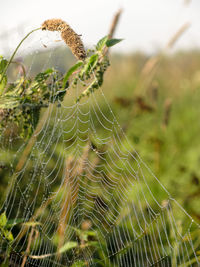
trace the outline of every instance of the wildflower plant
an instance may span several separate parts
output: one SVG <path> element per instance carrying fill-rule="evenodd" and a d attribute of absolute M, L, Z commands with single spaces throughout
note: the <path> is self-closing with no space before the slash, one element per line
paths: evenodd
<path fill-rule="evenodd" d="M 19 43 L 9 61 L 1 57 L 0 66 L 0 111 L 2 136 L 0 171 L 1 178 L 0 219 L 0 266 L 92 266 L 195 266 L 200 263 L 199 254 L 200 244 L 199 226 L 166 189 L 146 165 L 130 144 L 107 103 L 101 107 L 93 94 L 92 100 L 68 105 L 69 91 L 76 91 L 72 98 L 77 102 L 90 95 L 102 85 L 105 72 L 109 65 L 108 48 L 118 43 L 122 39 L 110 39 L 106 36 L 99 41 L 93 50 L 86 51 L 80 38 L 65 22 L 59 19 L 46 20 L 40 28 L 32 31 Z M 25 72 L 16 82 L 8 82 L 7 70 L 23 40 L 36 30 L 58 31 L 78 61 L 64 74 L 52 68 L 43 71 L 31 78 Z M 23 144 L 15 142 L 5 130 L 9 129 L 9 124 L 21 134 Z M 151 110 L 142 99 L 139 103 L 143 109 Z M 53 104 L 57 106 L 55 113 L 50 111 Z M 47 108 L 41 117 L 39 121 L 42 108 Z M 134 125 L 134 134 L 138 127 Z"/>
<path fill-rule="evenodd" d="M 62 101 L 71 83 L 74 87 L 79 82 L 86 88 L 76 100 L 80 101 L 81 97 L 88 96 L 102 85 L 104 73 L 109 65 L 109 61 L 104 48 L 112 46 L 122 40 L 114 39 L 109 40 L 107 36 L 99 41 L 94 50 L 85 51 L 84 46 L 79 35 L 74 32 L 68 24 L 60 19 L 51 19 L 45 21 L 40 28 L 33 30 L 25 36 L 15 50 L 9 61 L 7 61 L 2 55 L 0 58 L 0 117 L 1 121 L 0 126 L 0 132 L 7 124 L 16 124 L 20 129 L 21 137 L 30 137 L 38 122 L 40 115 L 41 108 L 48 107 L 50 103 L 57 103 Z M 38 74 L 34 77 L 26 77 L 26 73 L 17 80 L 11 83 L 8 82 L 8 78 L 6 73 L 8 68 L 13 61 L 13 59 L 18 49 L 24 40 L 33 32 L 38 30 L 59 31 L 62 38 L 71 50 L 74 55 L 79 61 L 67 71 L 65 75 L 63 75 L 53 68 L 48 69 Z M 86 83 L 90 84 L 86 87 Z"/>
<path fill-rule="evenodd" d="M 74 55 L 77 59 L 83 60 L 86 58 L 86 54 L 83 43 L 82 42 L 79 35 L 74 32 L 74 31 L 67 23 L 60 19 L 49 19 L 51 20 L 46 20 L 42 25 L 42 30 L 54 31 L 58 31 L 61 32 L 61 36 L 64 41 L 68 46 L 71 50 Z"/>

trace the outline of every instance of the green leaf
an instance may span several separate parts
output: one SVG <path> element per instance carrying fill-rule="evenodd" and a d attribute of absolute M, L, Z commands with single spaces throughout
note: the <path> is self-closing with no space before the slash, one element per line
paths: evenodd
<path fill-rule="evenodd" d="M 84 241 L 87 241 L 88 239 L 88 235 L 84 233 L 83 232 L 80 236 L 80 239 Z"/>
<path fill-rule="evenodd" d="M 36 81 L 39 83 L 41 83 L 47 80 L 51 75 L 54 71 L 53 69 L 47 69 L 46 71 L 39 73 L 36 75 L 35 80 Z"/>
<path fill-rule="evenodd" d="M 79 102 L 83 97 L 88 96 L 94 91 L 94 86 L 97 84 L 98 80 L 96 79 L 93 81 L 92 82 L 81 94 L 77 99 L 76 102 Z"/>
<path fill-rule="evenodd" d="M 97 54 L 93 54 L 88 60 L 88 61 L 83 68 L 81 72 L 81 76 L 85 75 L 87 76 L 95 66 L 97 64 L 99 57 L 99 55 Z"/>
<path fill-rule="evenodd" d="M 1 96 L 3 92 L 5 87 L 6 87 L 7 83 L 7 77 L 5 74 L 2 79 L 2 75 L 0 75 L 0 82 L 1 80 L 0 85 L 0 94 Z"/>
<path fill-rule="evenodd" d="M 74 262 L 74 264 L 69 267 L 85 267 L 86 266 L 84 261 L 77 260 L 79 261 Z"/>
<path fill-rule="evenodd" d="M 99 51 L 101 51 L 106 44 L 106 43 L 108 40 L 108 36 L 103 37 L 101 40 L 100 39 L 96 46 L 96 50 Z"/>
<path fill-rule="evenodd" d="M 72 267 L 85 267 L 86 266 L 84 261 L 77 261 L 72 265 L 70 266 Z"/>
<path fill-rule="evenodd" d="M 87 244 L 87 246 L 92 246 L 93 247 L 100 248 L 100 246 L 99 242 L 95 241 L 88 241 Z"/>
<path fill-rule="evenodd" d="M 83 62 L 81 61 L 79 61 L 79 62 L 75 64 L 75 65 L 70 68 L 64 77 L 63 82 L 63 88 L 67 87 L 66 86 L 66 84 L 70 76 L 81 66 L 82 66 Z"/>
<path fill-rule="evenodd" d="M 97 236 L 97 233 L 93 231 L 82 231 L 89 236 Z"/>
<path fill-rule="evenodd" d="M 89 59 L 88 64 L 86 66 L 86 73 L 91 71 L 92 67 L 93 69 L 94 67 L 98 61 L 99 55 L 97 54 L 92 55 Z"/>
<path fill-rule="evenodd" d="M 106 41 L 106 45 L 107 47 L 111 47 L 124 40 L 122 39 L 110 39 Z"/>
<path fill-rule="evenodd" d="M 11 231 L 5 230 L 4 233 L 5 238 L 9 241 L 13 241 L 14 239 Z"/>
<path fill-rule="evenodd" d="M 22 223 L 24 222 L 24 219 L 20 218 L 18 219 L 12 219 L 7 221 L 6 228 L 9 228 Z"/>
<path fill-rule="evenodd" d="M 3 73 L 8 63 L 8 61 L 1 56 L 0 57 L 0 73 Z"/>
<path fill-rule="evenodd" d="M 8 61 L 1 56 L 0 57 L 0 94 L 1 96 L 3 92 L 5 87 L 7 84 L 7 76 L 4 74 L 3 74 L 6 67 L 8 63 Z"/>
<path fill-rule="evenodd" d="M 73 241 L 69 241 L 71 242 L 67 242 L 64 246 L 59 249 L 58 253 L 63 253 L 69 250 L 78 246 L 78 243 Z"/>
<path fill-rule="evenodd" d="M 0 216 L 0 228 L 4 228 L 7 223 L 7 219 L 6 214 L 4 211 Z"/>
<path fill-rule="evenodd" d="M 50 68 L 46 70 L 43 72 L 46 74 L 52 74 L 54 71 L 54 69 Z"/>
<path fill-rule="evenodd" d="M 82 230 L 78 228 L 76 228 L 72 226 L 69 225 L 68 227 L 69 227 L 75 231 L 79 236 L 83 234 L 89 236 L 97 236 L 97 233 L 93 231 L 88 231 Z"/>
<path fill-rule="evenodd" d="M 16 107 L 19 106 L 20 102 L 20 98 L 14 95 L 13 96 L 9 95 L 5 96 L 4 98 L 4 96 L 0 98 L 0 108 L 3 109 L 11 109 Z"/>
<path fill-rule="evenodd" d="M 67 226 L 72 229 L 79 235 L 82 233 L 82 230 L 78 228 L 76 228 L 70 225 Z"/>

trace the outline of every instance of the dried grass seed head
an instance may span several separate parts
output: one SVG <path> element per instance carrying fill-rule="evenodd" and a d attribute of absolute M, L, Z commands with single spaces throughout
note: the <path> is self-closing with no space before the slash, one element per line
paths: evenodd
<path fill-rule="evenodd" d="M 50 19 L 43 22 L 41 29 L 44 30 L 53 31 L 57 31 L 61 32 L 61 36 L 62 38 L 69 47 L 74 55 L 80 60 L 84 60 L 86 57 L 86 53 L 81 39 L 79 35 L 75 33 L 75 31 L 64 21 L 60 19 Z"/>
<path fill-rule="evenodd" d="M 61 36 L 62 38 L 65 42 L 70 48 L 71 49 L 73 54 L 79 59 L 84 60 L 86 58 L 86 54 L 83 43 L 82 42 L 79 35 L 77 35 L 71 28 L 67 28 L 61 32 Z"/>
<path fill-rule="evenodd" d="M 45 20 L 43 23 L 41 28 L 43 29 L 41 30 L 56 31 L 60 31 L 64 28 L 69 26 L 67 23 L 60 19 L 48 19 L 50 20 Z"/>

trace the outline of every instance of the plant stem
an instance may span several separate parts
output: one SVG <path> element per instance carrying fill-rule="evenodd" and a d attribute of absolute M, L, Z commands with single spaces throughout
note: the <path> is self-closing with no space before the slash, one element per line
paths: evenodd
<path fill-rule="evenodd" d="M 0 81 L 0 85 L 8 68 L 17 52 L 22 43 L 26 40 L 29 36 L 30 35 L 34 32 L 41 29 L 42 28 L 38 28 L 36 29 L 35 29 L 28 33 L 20 42 L 14 51 L 5 68 L 2 74 L 1 80 Z M 5 91 L 4 89 L 4 91 L 3 94 Z"/>

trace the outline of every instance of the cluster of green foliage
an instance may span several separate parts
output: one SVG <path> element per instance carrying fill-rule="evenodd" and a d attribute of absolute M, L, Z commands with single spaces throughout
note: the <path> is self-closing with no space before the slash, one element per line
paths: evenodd
<path fill-rule="evenodd" d="M 20 133 L 21 137 L 30 137 L 38 122 L 40 115 L 40 111 L 42 107 L 48 107 L 50 103 L 54 103 L 62 100 L 65 94 L 66 90 L 63 89 L 61 81 L 59 79 L 59 73 L 53 69 L 49 69 L 43 72 L 42 72 L 37 75 L 32 79 L 31 78 L 21 77 L 13 83 L 7 83 L 7 77 L 5 74 L 2 81 L 1 86 L 0 103 L 1 117 L 1 122 L 0 126 L 1 132 L 6 126 L 10 124 L 15 123 L 17 127 L 20 127 L 21 129 Z M 2 57 L 0 59 L 0 72 L 3 72 L 4 68 L 8 63 L 7 60 Z"/>
<path fill-rule="evenodd" d="M 121 41 L 123 40 L 121 39 L 108 39 L 108 36 L 106 36 L 100 40 L 97 44 L 95 50 L 90 50 L 89 49 L 88 54 L 92 53 L 92 55 L 86 58 L 85 62 L 80 61 L 77 63 L 69 70 L 64 78 L 63 82 L 63 86 L 65 86 L 68 79 L 72 73 L 78 69 L 79 69 L 78 73 L 77 74 L 74 78 L 72 82 L 72 86 L 76 86 L 79 81 L 83 85 L 81 86 L 86 87 L 86 88 L 77 99 L 77 103 L 83 96 L 88 96 L 96 90 L 100 88 L 102 86 L 104 74 L 110 64 L 107 56 L 106 55 L 106 48 L 108 48 L 115 45 Z M 88 87 L 85 85 L 89 83 Z"/>
<path fill-rule="evenodd" d="M 14 239 L 12 234 L 10 230 L 9 232 L 9 225 L 10 227 L 13 226 L 9 224 L 7 220 L 5 212 L 3 212 L 0 216 L 0 230 L 2 234 L 1 240 L 2 239 L 4 238 L 10 242 L 12 242 Z"/>
<path fill-rule="evenodd" d="M 88 96 L 96 89 L 102 86 L 104 73 L 109 65 L 109 61 L 104 52 L 106 47 L 107 49 L 121 41 L 121 39 L 110 39 L 106 36 L 98 42 L 95 50 L 92 50 L 92 55 L 88 56 L 84 62 L 80 61 L 70 68 L 64 76 L 60 73 L 52 68 L 48 69 L 45 71 L 37 74 L 34 78 L 26 77 L 26 74 L 12 83 L 8 83 L 8 79 L 6 73 L 5 73 L 11 62 L 6 60 L 2 55 L 0 58 L 0 112 L 1 120 L 0 129 L 1 133 L 9 123 L 14 123 L 21 128 L 20 133 L 21 137 L 30 137 L 37 125 L 40 115 L 41 107 L 48 107 L 50 103 L 62 102 L 67 90 L 69 86 L 69 79 L 78 69 L 78 74 L 73 77 L 72 86 L 76 85 L 79 79 L 83 86 L 86 86 L 86 82 L 90 83 L 77 100 L 78 101 L 84 96 Z"/>
<path fill-rule="evenodd" d="M 152 81 L 145 89 L 145 95 L 138 86 L 141 78 L 140 76 L 141 70 L 148 59 L 146 55 L 140 53 L 132 55 L 115 57 L 112 61 L 112 68 L 110 71 L 110 77 L 103 86 L 104 91 L 107 97 L 112 104 L 112 108 L 132 145 L 136 149 L 155 175 L 165 186 L 173 197 L 174 197 L 181 203 L 188 213 L 192 215 L 199 221 L 200 208 L 199 203 L 200 173 L 199 164 L 200 146 L 198 133 L 200 130 L 199 118 L 200 114 L 199 104 L 200 98 L 200 55 L 198 51 L 191 51 L 189 52 L 180 52 L 170 57 L 164 57 L 160 63 L 159 68 L 155 74 Z M 158 193 L 156 184 L 152 183 L 151 189 Z M 118 74 L 118 64 L 122 65 L 120 78 Z M 131 120 L 126 119 L 129 115 L 131 111 Z M 170 103 L 170 108 L 167 107 L 166 103 Z M 110 90 L 106 90 L 109 86 Z"/>
<path fill-rule="evenodd" d="M 0 86 L 1 93 L 0 97 L 1 123 L 2 130 L 10 124 L 19 125 L 19 134 L 24 138 L 29 138 L 37 125 L 41 109 L 47 107 L 52 103 L 60 104 L 68 90 L 80 84 L 83 90 L 76 101 L 80 101 L 84 96 L 88 96 L 102 85 L 105 93 L 119 122 L 126 134 L 132 146 L 136 150 L 165 186 L 172 196 L 176 198 L 191 215 L 199 222 L 200 214 L 199 204 L 200 180 L 199 161 L 200 149 L 199 136 L 200 126 L 198 122 L 200 114 L 199 108 L 200 94 L 200 76 L 199 71 L 200 54 L 176 55 L 171 58 L 163 58 L 159 70 L 145 89 L 145 95 L 138 86 L 141 78 L 140 73 L 147 58 L 140 54 L 124 56 L 119 55 L 112 58 L 112 67 L 107 80 L 103 83 L 104 74 L 110 63 L 104 50 L 120 41 L 115 39 L 110 40 L 106 37 L 99 41 L 94 50 L 88 52 L 88 57 L 84 62 L 80 61 L 76 63 L 63 75 L 58 71 L 51 68 L 32 77 L 23 76 L 13 83 L 9 83 L 5 70 L 8 64 L 7 60 L 1 57 Z M 127 214 L 126 206 L 120 211 L 120 188 L 110 189 L 109 194 L 115 196 L 116 201 L 109 205 L 109 196 L 96 189 L 94 184 L 94 197 L 102 208 L 101 212 L 106 219 L 102 223 L 103 227 L 107 227 L 107 237 L 111 240 L 108 246 L 105 239 L 101 239 L 101 234 L 98 228 L 94 226 L 90 229 L 78 229 L 70 225 L 65 226 L 72 230 L 71 240 L 65 243 L 55 252 L 58 245 L 58 236 L 51 240 L 51 245 L 54 249 L 52 255 L 56 257 L 66 253 L 68 258 L 74 260 L 73 255 L 79 255 L 81 259 L 74 262 L 71 266 L 87 266 L 87 262 L 83 261 L 81 256 L 89 250 L 93 253 L 93 262 L 98 266 L 117 266 L 116 259 L 120 262 L 120 257 L 129 257 L 129 253 L 136 241 L 131 233 L 133 224 L 135 229 L 139 228 L 137 219 L 134 214 L 130 214 L 132 221 L 132 225 L 127 224 L 127 228 L 134 243 L 127 244 L 124 235 L 116 236 L 105 222 L 119 212 L 125 219 Z M 12 247 L 15 238 L 24 224 L 28 228 L 27 235 L 34 227 L 39 233 L 42 222 L 32 221 L 24 222 L 24 218 L 13 221 L 6 218 L 6 214 L 2 211 L 0 218 L 0 232 L 5 241 Z M 162 245 L 172 259 L 166 259 L 166 265 L 176 265 L 179 255 L 176 249 L 177 241 L 170 224 L 166 224 L 171 245 L 175 248 L 171 256 L 167 242 Z M 148 175 L 148 180 L 152 194 L 158 199 L 166 199 L 166 195 L 164 195 L 154 178 Z M 184 238 L 195 244 L 195 249 L 199 258 L 200 237 L 198 231 L 191 229 L 191 236 L 185 235 Z M 49 150 L 53 156 L 50 163 L 52 169 L 56 168 L 56 162 L 64 148 L 58 143 L 56 149 Z M 185 214 L 181 214 L 178 208 L 176 215 L 180 218 L 179 229 L 180 236 L 185 234 L 184 229 L 188 224 Z M 135 255 L 138 259 L 137 266 L 143 266 L 139 258 L 142 254 L 144 260 L 151 253 L 150 248 L 146 246 L 145 250 Z M 107 106 L 97 94 L 98 103 L 104 114 L 108 114 L 108 120 L 112 120 L 110 112 L 107 112 Z M 141 240 L 147 240 L 151 238 L 151 230 L 147 227 L 146 231 L 141 234 Z M 79 201 L 78 209 L 87 209 L 83 194 Z M 110 148 L 97 145 L 94 140 L 93 146 L 97 153 Z M 0 173 L 2 180 L 7 179 L 9 175 L 8 171 L 0 167 Z M 143 202 L 141 208 L 145 217 L 149 217 L 147 203 Z M 24 173 L 25 182 L 20 186 L 26 188 L 26 177 L 30 176 L 32 165 Z M 118 253 L 118 248 L 115 247 L 117 239 L 119 246 L 124 242 L 127 246 Z M 105 130 L 97 123 L 98 133 L 105 137 Z M 22 259 L 27 244 L 22 248 L 23 239 L 19 244 Z M 55 191 L 60 187 L 61 173 L 58 182 L 51 191 Z M 186 263 L 187 267 L 196 262 L 196 258 L 192 258 Z M 93 172 L 107 172 L 103 167 L 98 167 Z M 74 133 L 65 134 L 64 139 L 69 141 Z M 45 221 L 48 216 L 48 206 L 43 211 Z M 83 173 L 80 179 L 85 184 L 87 174 Z M 57 196 L 57 208 L 62 204 L 61 197 Z M 94 210 L 94 217 L 98 218 L 98 204 Z M 138 201 L 136 195 L 132 191 L 131 200 Z M 107 165 L 112 166 L 113 162 L 108 158 L 106 158 Z M 0 194 L 5 190 L 4 183 L 1 183 Z M 118 225 L 120 234 L 124 231 L 123 225 Z M 117 158 L 113 163 L 123 168 Z M 154 204 L 148 199 L 150 207 L 156 210 Z M 95 159 L 94 153 L 90 151 L 90 160 Z M 40 187 L 38 198 L 45 192 Z M 156 225 L 151 224 L 153 231 L 157 231 Z M 39 171 L 37 180 L 42 181 Z M 0 258 L 3 262 L 5 255 L 1 254 Z M 103 166 L 104 159 L 98 164 Z M 53 210 L 53 203 L 48 204 Z M 20 194 L 16 199 L 20 201 Z M 162 237 L 165 233 L 159 232 Z M 172 103 L 168 107 L 166 103 Z M 162 224 L 158 225 L 162 230 Z M 158 240 L 161 236 L 155 236 Z M 84 131 L 79 124 L 80 130 Z M 108 257 L 111 253 L 114 256 Z M 187 70 L 185 67 L 187 61 Z"/>
<path fill-rule="evenodd" d="M 17 128 L 17 133 L 23 141 L 28 141 L 32 135 L 38 124 L 42 109 L 49 107 L 50 103 L 55 104 L 59 107 L 69 89 L 79 83 L 84 87 L 88 84 L 86 88 L 75 101 L 79 101 L 83 97 L 89 95 L 102 86 L 104 73 L 109 65 L 109 61 L 105 50 L 121 41 L 120 39 L 110 39 L 106 36 L 98 42 L 95 49 L 88 51 L 88 56 L 85 61 L 79 61 L 74 65 L 63 75 L 58 71 L 52 68 L 46 70 L 39 73 L 32 77 L 28 77 L 25 72 L 13 82 L 9 82 L 9 78 L 6 71 L 12 62 L 7 60 L 2 56 L 0 58 L 0 128 L 1 138 L 6 137 L 5 129 L 9 127 L 12 128 Z M 0 215 L 0 243 L 3 237 L 7 246 L 8 241 L 11 248 L 17 234 L 22 227 L 35 228 L 41 223 L 32 221 L 24 222 L 23 218 L 15 220 L 7 220 L 5 210 Z M 55 255 L 63 253 L 75 249 L 80 252 L 88 248 L 95 250 L 100 248 L 98 246 L 96 232 L 90 231 L 84 231 L 80 229 L 72 228 L 80 242 L 71 241 L 64 244 Z M 8 174 L 7 169 L 0 166 L 0 172 L 2 185 Z M 9 252 L 5 247 L 7 255 L 1 255 L 0 259 L 5 262 L 5 257 L 9 258 Z M 75 266 L 85 266 L 85 262 L 79 261 Z"/>

